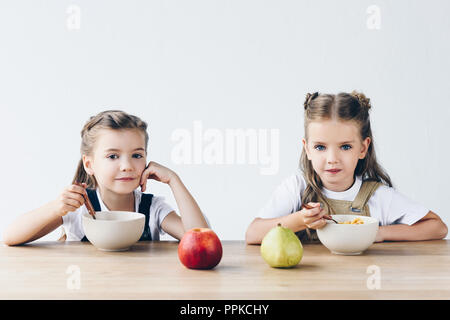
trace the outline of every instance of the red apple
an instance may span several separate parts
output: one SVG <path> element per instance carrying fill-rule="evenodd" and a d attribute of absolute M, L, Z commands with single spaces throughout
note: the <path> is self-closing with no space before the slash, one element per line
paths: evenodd
<path fill-rule="evenodd" d="M 212 269 L 219 263 L 222 257 L 222 245 L 217 235 L 210 228 L 195 228 L 186 232 L 179 243 L 178 250 L 178 255 L 180 260 L 187 268 L 196 269 Z"/>

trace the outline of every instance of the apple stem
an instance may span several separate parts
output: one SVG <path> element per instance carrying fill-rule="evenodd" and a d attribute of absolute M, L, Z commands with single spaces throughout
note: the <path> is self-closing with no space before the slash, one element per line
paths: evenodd
<path fill-rule="evenodd" d="M 277 226 L 281 227 L 281 223 L 278 223 Z"/>

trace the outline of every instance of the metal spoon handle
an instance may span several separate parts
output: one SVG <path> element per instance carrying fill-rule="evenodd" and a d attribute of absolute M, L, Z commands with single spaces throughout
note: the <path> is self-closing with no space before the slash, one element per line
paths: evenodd
<path fill-rule="evenodd" d="M 334 221 L 336 224 L 339 224 L 337 221 L 332 218 L 330 218 L 332 217 L 328 215 L 324 215 L 323 217 L 328 220 Z"/>

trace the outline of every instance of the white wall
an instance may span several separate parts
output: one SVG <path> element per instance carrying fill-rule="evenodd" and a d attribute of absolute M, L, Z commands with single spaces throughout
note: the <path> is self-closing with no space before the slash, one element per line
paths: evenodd
<path fill-rule="evenodd" d="M 244 239 L 245 229 L 276 186 L 297 169 L 303 125 L 303 100 L 306 92 L 332 92 L 360 90 L 372 99 L 373 107 L 371 116 L 377 155 L 400 191 L 426 205 L 450 224 L 450 205 L 447 197 L 450 174 L 448 169 L 449 149 L 448 120 L 450 116 L 450 48 L 448 37 L 450 30 L 450 3 L 446 1 L 274 1 L 209 1 L 40 1 L 0 1 L 0 65 L 1 151 L 0 164 L 2 170 L 0 232 L 16 217 L 55 198 L 72 179 L 79 156 L 80 130 L 88 117 L 106 109 L 118 108 L 139 116 L 149 123 L 150 158 L 173 169 L 181 176 L 222 239 Z M 182 128 L 194 133 L 195 121 L 219 135 L 235 129 L 274 130 L 279 133 L 279 151 L 272 149 L 273 162 L 279 158 L 279 168 L 269 175 L 261 175 L 263 156 L 258 156 L 256 163 L 208 164 L 204 157 L 199 164 L 175 163 L 171 155 L 177 143 L 170 138 Z M 175 206 L 169 187 L 153 182 L 150 192 L 165 195 L 170 203 Z M 43 239 L 56 239 L 56 231 Z"/>

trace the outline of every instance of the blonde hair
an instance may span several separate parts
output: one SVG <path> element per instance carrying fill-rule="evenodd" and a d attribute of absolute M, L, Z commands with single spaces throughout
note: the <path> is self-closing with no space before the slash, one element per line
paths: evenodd
<path fill-rule="evenodd" d="M 148 141 L 149 139 L 147 131 L 147 123 L 142 120 L 138 117 L 119 110 L 108 110 L 91 117 L 85 124 L 81 132 L 81 145 L 80 150 L 81 156 L 86 155 L 92 156 L 93 152 L 93 148 L 97 139 L 98 132 L 103 129 L 121 130 L 128 129 L 136 129 L 143 133 L 145 137 L 145 151 L 147 152 Z M 86 183 L 88 188 L 97 188 L 97 182 L 94 176 L 88 175 L 84 168 L 82 157 L 79 161 L 72 183 Z"/>
<path fill-rule="evenodd" d="M 362 176 L 363 181 L 378 181 L 392 187 L 392 183 L 390 177 L 378 163 L 376 158 L 370 122 L 369 113 L 371 106 L 370 100 L 362 93 L 354 91 L 351 94 L 347 93 L 331 94 L 307 93 L 304 105 L 304 122 L 305 140 L 308 140 L 308 126 L 310 122 L 315 121 L 334 119 L 342 121 L 353 121 L 359 126 L 360 139 L 365 140 L 368 136 L 371 140 L 365 159 L 359 159 L 355 171 L 355 176 Z M 331 208 L 326 201 L 321 190 L 323 186 L 322 182 L 318 174 L 314 170 L 311 161 L 307 158 L 305 149 L 303 148 L 300 160 L 300 167 L 303 171 L 307 186 L 302 196 L 302 203 L 315 202 L 322 202 L 326 207 Z"/>

